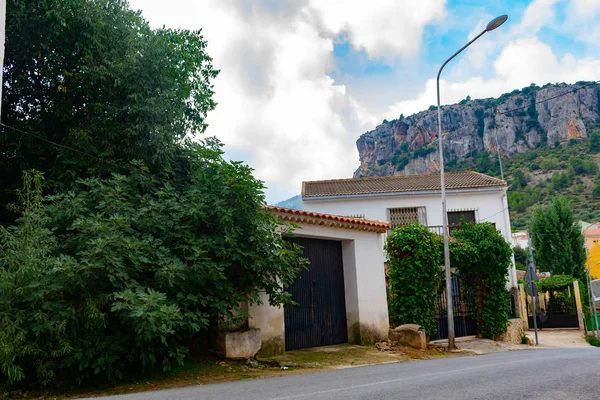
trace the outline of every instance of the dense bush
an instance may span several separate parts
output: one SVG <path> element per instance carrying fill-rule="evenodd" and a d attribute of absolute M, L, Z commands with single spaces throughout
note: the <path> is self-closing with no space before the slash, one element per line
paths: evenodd
<path fill-rule="evenodd" d="M 282 240 L 278 220 L 263 209 L 263 184 L 252 177 L 250 168 L 236 162 L 225 162 L 219 142 L 209 141 L 204 144 L 187 144 L 180 149 L 178 167 L 159 176 L 151 175 L 140 165 L 128 176 L 115 174 L 107 180 L 94 179 L 82 180 L 74 191 L 52 197 L 49 204 L 41 204 L 40 174 L 25 175 L 23 216 L 18 225 L 2 231 L 0 254 L 0 384 L 14 384 L 24 381 L 45 384 L 83 381 L 97 375 L 110 379 L 119 378 L 124 370 L 161 364 L 166 368 L 174 361 L 181 362 L 200 335 L 215 327 L 219 315 L 227 316 L 244 300 L 257 301 L 259 291 L 267 291 L 273 304 L 285 303 L 290 297 L 281 287 L 292 280 L 297 270 L 297 252 Z"/>
<path fill-rule="evenodd" d="M 584 264 L 585 260 L 584 241 L 580 226 L 576 221 L 569 200 L 565 197 L 557 197 L 547 207 L 539 206 L 533 211 L 529 230 L 531 234 L 535 260 L 537 266 L 544 271 L 548 271 L 555 275 L 566 274 L 582 280 L 585 274 Z"/>
<path fill-rule="evenodd" d="M 457 241 L 451 245 L 452 264 L 457 269 L 462 285 L 464 297 L 474 311 L 478 335 L 487 338 L 493 338 L 505 332 L 508 326 L 509 312 L 509 299 L 506 295 L 507 274 L 511 264 L 511 258 L 512 252 L 510 246 L 491 223 L 463 223 L 460 229 L 453 231 L 453 236 Z"/>
<path fill-rule="evenodd" d="M 417 224 L 412 224 L 393 229 L 388 236 L 385 247 L 389 261 L 389 268 L 388 272 L 389 280 L 389 298 L 390 316 L 393 321 L 400 324 L 417 324 L 422 326 L 429 337 L 436 331 L 435 310 L 434 304 L 437 296 L 437 289 L 439 285 L 441 268 L 440 240 L 424 226 Z"/>

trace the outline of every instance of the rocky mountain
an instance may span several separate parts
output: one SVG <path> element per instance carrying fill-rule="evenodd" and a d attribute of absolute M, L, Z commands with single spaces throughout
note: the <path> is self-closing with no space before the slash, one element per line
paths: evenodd
<path fill-rule="evenodd" d="M 275 206 L 280 207 L 298 210 L 302 210 L 302 199 L 301 195 L 297 195 L 288 199 L 275 204 Z"/>
<path fill-rule="evenodd" d="M 579 82 L 575 84 L 550 84 L 540 87 L 534 85 L 504 94 L 498 98 L 472 100 L 468 97 L 459 103 L 442 107 L 442 129 L 444 137 L 444 152 L 445 162 L 452 165 L 479 157 L 486 152 L 495 153 L 497 145 L 503 157 L 509 157 L 534 149 L 563 147 L 579 139 L 588 137 L 591 130 L 600 127 L 600 85 L 593 82 Z M 406 117 L 402 115 L 397 120 L 385 121 L 373 130 L 361 135 L 357 142 L 361 165 L 354 174 L 355 177 L 396 175 L 434 172 L 439 169 L 439 157 L 437 141 L 437 109 L 433 106 L 428 110 Z"/>

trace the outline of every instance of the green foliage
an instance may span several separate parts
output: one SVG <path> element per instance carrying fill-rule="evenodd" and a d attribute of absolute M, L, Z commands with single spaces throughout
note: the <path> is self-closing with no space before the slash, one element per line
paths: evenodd
<path fill-rule="evenodd" d="M 415 158 L 419 158 L 419 157 L 423 158 L 427 156 L 427 155 L 436 151 L 435 145 L 430 147 L 422 147 L 414 150 L 413 153 L 413 157 Z"/>
<path fill-rule="evenodd" d="M 521 336 L 521 344 L 529 344 L 530 342 L 530 340 L 527 334 L 525 333 L 524 332 Z"/>
<path fill-rule="evenodd" d="M 600 151 L 600 132 L 597 130 L 593 130 L 590 136 L 589 147 L 589 151 L 592 153 L 599 153 Z"/>
<path fill-rule="evenodd" d="M 412 159 L 421 157 L 422 158 L 426 157 L 429 154 L 436 151 L 435 146 L 425 147 L 421 147 L 411 152 L 408 151 L 409 146 L 408 143 L 402 143 L 396 151 L 394 156 L 391 161 L 395 167 L 397 171 L 402 171 L 404 168 Z M 378 160 L 378 165 L 383 165 L 386 161 L 382 161 L 380 164 Z"/>
<path fill-rule="evenodd" d="M 509 299 L 506 293 L 506 282 L 508 270 L 511 264 L 511 258 L 512 252 L 510 246 L 491 223 L 463 223 L 460 229 L 453 231 L 453 237 L 458 241 L 452 245 L 451 255 L 453 259 L 451 264 L 456 266 L 461 281 L 465 296 L 475 312 L 475 317 L 478 335 L 487 338 L 493 338 L 505 332 L 508 326 L 509 314 Z"/>
<path fill-rule="evenodd" d="M 290 228 L 280 224 L 275 216 L 264 210 L 263 184 L 252 177 L 251 169 L 238 162 L 225 162 L 220 142 L 209 140 L 202 143 L 186 143 L 178 150 L 176 167 L 153 176 L 141 162 L 130 176 L 114 174 L 108 179 L 84 179 L 70 192 L 54 196 L 42 207 L 39 175 L 25 175 L 23 216 L 17 225 L 2 231 L 0 254 L 0 384 L 35 383 L 45 385 L 85 381 L 97 376 L 110 380 L 120 377 L 125 370 L 163 365 L 168 370 L 172 361 L 181 362 L 191 346 L 216 327 L 219 316 L 231 317 L 241 301 L 257 302 L 260 290 L 270 295 L 270 304 L 277 305 L 291 300 L 282 287 L 291 282 L 298 269 L 298 251 L 281 238 Z"/>
<path fill-rule="evenodd" d="M 549 277 L 541 279 L 536 283 L 540 291 L 555 291 L 562 290 L 572 285 L 575 278 L 569 275 L 563 274 L 553 275 Z"/>
<path fill-rule="evenodd" d="M 595 179 L 595 183 L 593 188 L 592 191 L 592 195 L 597 198 L 600 198 L 600 174 L 598 174 Z"/>
<path fill-rule="evenodd" d="M 395 228 L 388 236 L 385 247 L 389 260 L 389 295 L 390 313 L 393 320 L 400 324 L 411 323 L 421 325 L 429 336 L 435 333 L 436 327 L 434 304 L 440 279 L 440 263 L 441 257 L 439 239 L 425 227 L 419 224 L 413 224 Z"/>
<path fill-rule="evenodd" d="M 558 173 L 559 172 L 554 172 L 552 176 L 551 181 L 555 189 L 559 190 L 567 187 L 570 186 L 571 180 L 570 182 L 569 176 L 566 172 Z"/>
<path fill-rule="evenodd" d="M 584 159 L 580 157 L 572 156 L 569 159 L 569 167 L 571 168 L 575 175 L 588 175 L 595 176 L 598 172 L 598 165 L 594 160 L 590 159 Z"/>
<path fill-rule="evenodd" d="M 475 110 L 475 116 L 477 120 L 477 133 L 480 138 L 484 137 L 485 124 L 484 123 L 484 110 L 481 108 L 479 108 Z"/>
<path fill-rule="evenodd" d="M 521 169 L 515 171 L 513 178 L 514 178 L 513 185 L 514 185 L 521 188 L 527 186 L 527 179 L 525 175 Z"/>
<path fill-rule="evenodd" d="M 395 167 L 397 171 L 402 171 L 407 164 L 408 166 L 408 164 L 410 160 L 409 155 L 405 154 L 401 154 L 403 155 L 395 155 L 392 159 L 392 163 Z"/>
<path fill-rule="evenodd" d="M 586 341 L 591 345 L 596 347 L 600 347 L 600 339 L 598 338 L 593 334 L 589 334 L 585 336 Z"/>
<path fill-rule="evenodd" d="M 585 273 L 584 264 L 585 258 L 584 241 L 579 224 L 575 223 L 572 209 L 567 197 L 557 197 L 547 206 L 538 206 L 533 212 L 529 229 L 532 239 L 536 264 L 541 270 L 550 272 L 554 275 L 568 274 L 578 279 L 584 278 Z"/>
<path fill-rule="evenodd" d="M 459 102 L 460 105 L 463 105 L 470 101 L 471 101 L 471 99 L 470 95 L 467 95 L 467 97 Z"/>
<path fill-rule="evenodd" d="M 529 265 L 529 251 L 518 246 L 514 246 L 513 249 L 514 258 L 515 258 L 516 269 L 521 270 L 526 270 L 528 265 Z"/>
<path fill-rule="evenodd" d="M 143 160 L 154 173 L 170 166 L 173 161 L 173 145 L 188 135 L 203 132 L 206 127 L 206 113 L 214 108 L 212 81 L 217 75 L 200 31 L 152 29 L 139 13 L 130 10 L 126 0 L 54 0 L 29 2 L 8 0 L 6 10 L 6 39 L 2 109 L 2 122 L 128 168 L 131 160 Z M 0 137 L 0 149 L 19 148 L 14 158 L 0 158 L 0 178 L 3 188 L 18 188 L 22 169 L 34 168 L 44 172 L 49 192 L 71 188 L 79 177 L 108 177 L 115 167 L 71 151 L 56 148 L 42 142 L 6 130 Z M 0 212 L 5 212 L 5 205 L 15 201 L 14 192 L 0 192 Z M 14 221 L 14 216 L 0 215 L 0 221 Z"/>

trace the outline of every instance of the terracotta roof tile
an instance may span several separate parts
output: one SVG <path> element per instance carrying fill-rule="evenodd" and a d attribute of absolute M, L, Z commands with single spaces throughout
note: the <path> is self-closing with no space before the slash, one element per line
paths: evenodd
<path fill-rule="evenodd" d="M 302 198 L 354 195 L 361 195 L 391 193 L 400 193 L 426 191 L 439 191 L 441 187 L 439 173 L 434 174 L 406 175 L 399 176 L 375 177 L 344 179 L 316 181 L 303 181 L 302 192 Z M 472 171 L 445 173 L 446 190 L 502 187 L 506 186 L 506 182 L 496 178 Z"/>
<path fill-rule="evenodd" d="M 305 218 L 316 220 L 322 220 L 340 223 L 348 225 L 353 225 L 358 229 L 374 231 L 383 233 L 391 228 L 390 224 L 386 222 L 371 220 L 360 218 L 355 218 L 312 212 L 308 211 L 291 209 L 273 206 L 265 206 L 265 209 L 272 210 L 284 218 L 282 219 L 297 222 L 311 222 Z"/>

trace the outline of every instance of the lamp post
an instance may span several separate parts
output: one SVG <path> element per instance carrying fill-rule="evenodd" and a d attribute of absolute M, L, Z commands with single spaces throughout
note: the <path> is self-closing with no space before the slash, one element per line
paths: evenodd
<path fill-rule="evenodd" d="M 444 259 L 445 267 L 446 295 L 448 322 L 448 350 L 456 349 L 453 317 L 452 290 L 449 249 L 449 235 L 447 223 L 446 200 L 443 149 L 443 144 L 441 119 L 440 90 L 439 82 L 441 73 L 444 67 L 454 58 L 465 49 L 487 32 L 495 29 L 502 25 L 508 18 L 507 14 L 492 19 L 483 31 L 459 50 L 443 63 L 437 75 L 437 103 L 438 125 L 439 156 L 440 162 L 441 195 L 442 199 L 443 227 Z"/>

